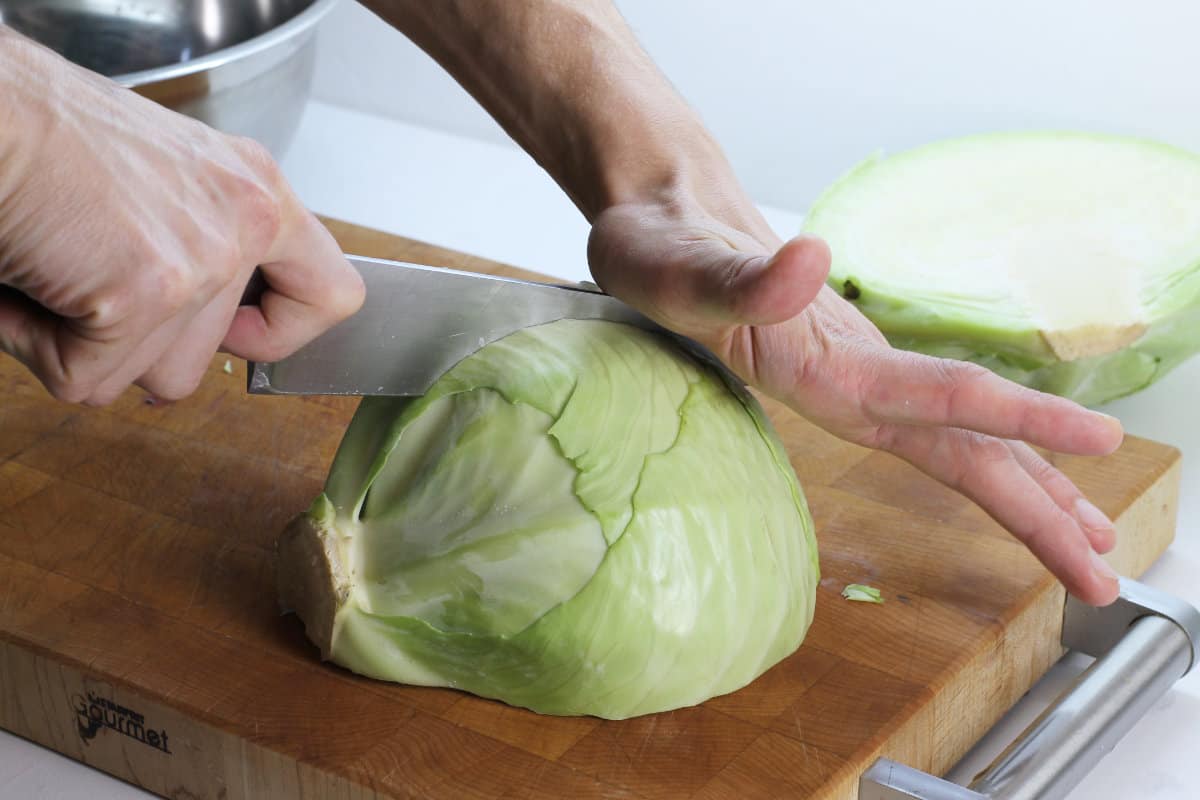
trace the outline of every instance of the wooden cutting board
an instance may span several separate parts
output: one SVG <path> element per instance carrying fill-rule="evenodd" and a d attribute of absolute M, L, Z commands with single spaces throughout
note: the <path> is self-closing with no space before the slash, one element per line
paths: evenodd
<path fill-rule="evenodd" d="M 698 707 L 624 721 L 544 717 L 452 691 L 402 687 L 364 679 L 319 661 L 298 620 L 276 612 L 271 561 L 274 536 L 315 496 L 356 402 L 349 399 L 247 397 L 243 362 L 228 375 L 219 356 L 194 398 L 176 404 L 151 405 L 135 390 L 104 411 L 56 404 L 12 359 L 0 359 L 0 726 L 81 761 L 171 798 L 655 798 L 856 797 L 858 776 L 881 754 L 938 774 L 947 770 L 1058 657 L 1064 593 L 1026 552 L 972 505 L 888 455 L 843 444 L 774 404 L 767 404 L 810 500 L 820 540 L 822 574 L 815 622 L 803 648 L 747 688 Z M 1124 574 L 1139 575 L 1173 538 L 1181 457 L 1172 447 L 1130 437 L 1116 454 L 1102 459 L 1060 458 L 1056 461 L 1118 524 L 1121 543 L 1111 560 Z M 329 222 L 347 252 L 513 275 L 519 270 L 365 229 Z M 839 593 L 849 581 L 878 586 L 888 601 L 882 606 L 846 602 Z"/>

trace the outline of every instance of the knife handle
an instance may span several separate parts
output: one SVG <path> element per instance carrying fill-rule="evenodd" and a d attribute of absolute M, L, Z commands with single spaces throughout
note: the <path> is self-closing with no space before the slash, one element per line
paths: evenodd
<path fill-rule="evenodd" d="M 268 283 L 262 270 L 261 267 L 255 267 L 243 291 L 239 306 L 254 306 L 259 305 L 262 296 L 268 288 Z"/>
<path fill-rule="evenodd" d="M 258 306 L 263 295 L 269 287 L 267 280 L 261 268 L 256 266 L 251 275 L 244 289 L 238 306 Z M 259 375 L 261 368 L 257 363 L 247 360 L 247 392 L 250 393 L 252 387 L 256 386 L 261 379 Z"/>
<path fill-rule="evenodd" d="M 1088 669 L 966 788 L 882 757 L 860 778 L 858 800 L 1048 800 L 1065 796 L 1144 714 L 1147 709 L 1200 660 L 1200 612 L 1186 602 L 1131 580 L 1122 579 L 1120 598 L 1112 605 L 1097 609 L 1069 598 L 1064 609 L 1062 645 L 1097 658 Z"/>

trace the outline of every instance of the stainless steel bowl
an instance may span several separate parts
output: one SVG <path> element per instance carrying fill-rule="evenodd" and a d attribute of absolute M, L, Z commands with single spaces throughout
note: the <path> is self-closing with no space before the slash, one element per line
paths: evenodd
<path fill-rule="evenodd" d="M 0 0 L 0 21 L 51 48 L 77 64 L 107 76 L 171 108 L 201 120 L 220 130 L 256 138 L 279 158 L 292 140 L 310 91 L 315 57 L 315 25 L 338 0 Z"/>

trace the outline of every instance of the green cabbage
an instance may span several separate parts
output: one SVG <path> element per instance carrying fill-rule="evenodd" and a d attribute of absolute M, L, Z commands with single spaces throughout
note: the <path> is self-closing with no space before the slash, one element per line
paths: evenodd
<path fill-rule="evenodd" d="M 797 648 L 811 623 L 818 572 L 816 544 L 805 499 L 777 436 L 756 400 L 657 335 L 612 322 L 565 320 L 516 332 L 456 364 L 420 399 L 364 399 L 339 448 L 323 494 L 286 532 L 279 545 L 280 601 L 299 614 L 324 657 L 364 675 L 411 684 L 453 687 L 541 712 L 621 718 L 689 705 L 740 688 Z"/>
<path fill-rule="evenodd" d="M 936 143 L 894 156 L 870 158 L 828 189 L 809 212 L 804 228 L 828 240 L 834 255 L 829 282 L 860 308 L 897 347 L 980 363 L 1011 380 L 1095 405 L 1146 387 L 1200 348 L 1200 156 L 1139 139 L 1078 133 L 1050 132 L 983 135 Z"/>

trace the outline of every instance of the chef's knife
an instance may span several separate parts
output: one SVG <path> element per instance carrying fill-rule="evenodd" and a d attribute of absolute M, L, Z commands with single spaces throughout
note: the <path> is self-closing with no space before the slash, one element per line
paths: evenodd
<path fill-rule="evenodd" d="M 698 358 L 720 370 L 727 380 L 742 384 L 714 356 L 697 343 L 668 332 L 632 308 L 590 286 L 561 286 L 357 256 L 346 256 L 363 277 L 367 294 L 362 309 L 287 358 L 271 363 L 248 362 L 248 391 L 253 394 L 306 395 L 310 394 L 420 396 L 454 364 L 489 343 L 521 329 L 566 318 L 608 320 L 671 336 Z M 253 286 L 243 302 L 253 302 Z"/>

